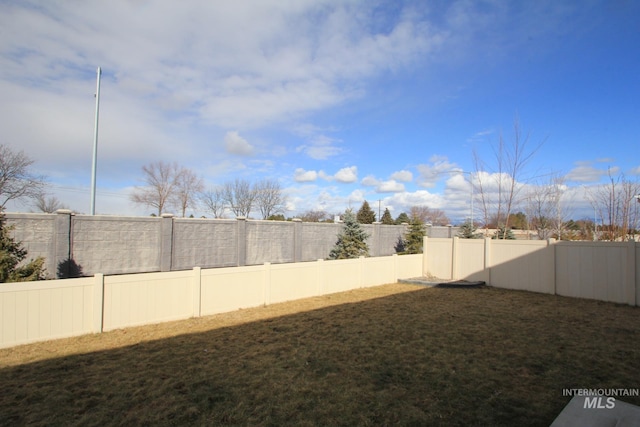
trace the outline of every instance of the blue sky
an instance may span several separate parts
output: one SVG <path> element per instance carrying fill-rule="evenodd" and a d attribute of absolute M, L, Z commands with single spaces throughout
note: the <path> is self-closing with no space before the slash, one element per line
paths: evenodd
<path fill-rule="evenodd" d="M 603 182 L 608 170 L 636 181 L 640 175 L 640 8 L 638 1 L 337 1 L 267 0 L 258 2 L 162 1 L 5 1 L 0 3 L 0 118 L 4 144 L 27 153 L 35 160 L 34 170 L 48 176 L 51 194 L 77 212 L 89 213 L 97 66 L 102 68 L 96 213 L 147 215 L 153 210 L 133 205 L 128 197 L 133 187 L 141 184 L 141 166 L 157 161 L 176 162 L 195 171 L 211 186 L 238 178 L 256 181 L 266 178 L 279 180 L 288 197 L 289 217 L 314 208 L 335 214 L 368 201 L 374 207 L 388 207 L 395 216 L 416 204 L 444 210 L 455 223 L 468 216 L 471 186 L 467 181 L 475 170 L 473 151 L 490 164 L 500 136 L 511 143 L 516 118 L 532 146 L 544 142 L 518 180 L 524 186 L 558 175 L 565 177 L 566 198 L 575 219 L 592 214 L 587 193 Z M 9 209 L 29 211 L 29 205 Z"/>

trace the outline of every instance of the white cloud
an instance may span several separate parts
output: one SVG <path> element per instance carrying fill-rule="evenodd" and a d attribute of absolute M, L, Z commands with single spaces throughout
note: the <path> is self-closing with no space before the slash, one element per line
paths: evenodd
<path fill-rule="evenodd" d="M 343 168 L 338 171 L 334 176 L 335 180 L 342 183 L 352 183 L 357 181 L 357 166 L 350 166 L 352 167 Z"/>
<path fill-rule="evenodd" d="M 380 184 L 380 181 L 377 179 L 372 175 L 368 175 L 361 180 L 361 185 L 366 186 L 376 186 Z"/>
<path fill-rule="evenodd" d="M 228 131 L 225 136 L 224 139 L 226 151 L 232 154 L 243 156 L 249 156 L 253 155 L 254 151 L 254 147 L 245 139 L 239 135 L 238 131 Z"/>
<path fill-rule="evenodd" d="M 392 192 L 394 193 L 401 192 L 405 191 L 405 185 L 394 180 L 389 180 L 381 183 L 376 187 L 376 192 L 381 193 L 388 193 Z"/>
<path fill-rule="evenodd" d="M 296 147 L 296 152 L 302 152 L 314 159 L 319 160 L 325 160 L 330 157 L 340 154 L 343 150 L 335 145 L 338 140 L 322 135 L 316 135 L 309 140 L 307 144 Z"/>
<path fill-rule="evenodd" d="M 391 175 L 391 179 L 402 182 L 410 182 L 413 180 L 413 176 L 412 172 L 406 170 L 403 170 L 395 172 Z"/>
<path fill-rule="evenodd" d="M 434 187 L 436 183 L 449 175 L 460 168 L 454 163 L 449 162 L 447 157 L 435 155 L 430 158 L 430 163 L 426 164 L 421 164 L 417 166 L 420 176 L 418 180 L 418 184 L 423 187 L 430 188 Z"/>
<path fill-rule="evenodd" d="M 577 167 L 573 168 L 565 177 L 568 181 L 581 182 L 587 183 L 590 182 L 597 182 L 605 176 L 607 175 L 608 171 L 604 169 L 599 169 L 591 165 L 587 162 L 580 162 Z M 613 175 L 617 175 L 619 172 L 619 168 L 617 167 L 610 168 L 610 173 Z"/>
<path fill-rule="evenodd" d="M 315 181 L 318 177 L 318 173 L 315 171 L 310 170 L 308 171 L 301 168 L 297 168 L 294 173 L 294 180 L 297 182 L 311 182 Z"/>

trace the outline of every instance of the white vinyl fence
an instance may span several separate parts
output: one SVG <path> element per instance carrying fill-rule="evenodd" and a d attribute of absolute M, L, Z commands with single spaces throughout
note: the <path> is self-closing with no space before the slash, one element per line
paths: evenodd
<path fill-rule="evenodd" d="M 294 263 L 206 269 L 197 267 L 191 270 L 106 276 L 98 273 L 93 277 L 0 285 L 0 348 L 33 342 L 213 314 L 395 282 L 401 278 L 431 275 L 444 279 L 482 280 L 491 286 L 613 302 L 637 306 L 640 298 L 640 243 L 622 242 L 509 241 L 485 239 L 424 238 L 424 254 Z"/>
<path fill-rule="evenodd" d="M 640 300 L 640 244 L 636 242 L 583 242 L 561 241 L 524 241 L 481 239 L 454 239 L 424 238 L 423 272 L 440 278 L 476 281 L 481 280 L 492 286 L 582 298 L 586 298 L 638 306 Z"/>
<path fill-rule="evenodd" d="M 106 331 L 132 326 L 157 323 L 232 311 L 241 308 L 247 308 L 395 282 L 400 278 L 420 276 L 422 271 L 422 255 L 393 255 L 391 256 L 329 261 L 323 261 L 238 267 L 203 269 L 197 267 L 191 270 L 157 273 L 147 273 L 107 276 L 100 274 L 86 278 L 53 280 L 37 282 L 0 284 L 0 348 L 38 341 Z"/>

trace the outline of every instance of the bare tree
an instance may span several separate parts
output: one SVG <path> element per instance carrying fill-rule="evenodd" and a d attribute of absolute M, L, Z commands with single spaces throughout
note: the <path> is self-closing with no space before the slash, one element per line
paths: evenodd
<path fill-rule="evenodd" d="M 211 212 L 214 218 L 223 218 L 226 208 L 224 193 L 224 189 L 218 185 L 214 187 L 202 192 L 200 195 L 200 201 L 209 212 Z"/>
<path fill-rule="evenodd" d="M 17 153 L 7 146 L 0 144 L 0 211 L 4 210 L 7 203 L 12 200 L 21 201 L 24 199 L 31 199 L 36 198 L 42 195 L 45 184 L 45 180 L 44 176 L 35 175 L 30 170 L 30 166 L 35 162 L 21 151 Z"/>
<path fill-rule="evenodd" d="M 43 194 L 42 194 L 35 197 L 34 202 L 34 206 L 39 212 L 48 213 L 53 213 L 60 209 L 66 209 L 67 207 L 62 204 L 57 198 L 53 196 L 47 197 Z"/>
<path fill-rule="evenodd" d="M 199 192 L 200 194 L 204 187 L 202 179 L 195 174 L 192 170 L 183 167 L 179 170 L 175 179 L 174 193 L 172 196 L 172 203 L 177 209 L 181 211 L 182 217 L 185 217 L 186 212 L 189 207 L 194 208 L 197 204 Z"/>
<path fill-rule="evenodd" d="M 254 202 L 256 193 L 250 183 L 245 180 L 236 178 L 234 181 L 225 183 L 223 186 L 224 199 L 227 206 L 237 217 L 241 216 L 248 217 L 252 209 Z"/>
<path fill-rule="evenodd" d="M 567 190 L 564 177 L 556 175 L 551 177 L 548 182 L 529 186 L 526 191 L 525 204 L 530 226 L 537 232 L 539 239 L 544 240 L 554 235 L 561 240 L 566 231 L 566 223 L 571 213 L 569 208 L 570 204 L 566 199 Z"/>
<path fill-rule="evenodd" d="M 324 222 L 330 218 L 328 213 L 322 210 L 309 210 L 304 212 L 300 217 L 303 222 Z"/>
<path fill-rule="evenodd" d="M 254 185 L 255 198 L 255 202 L 261 214 L 263 219 L 267 219 L 272 215 L 282 213 L 285 211 L 286 198 L 279 183 L 275 180 L 263 179 Z"/>
<path fill-rule="evenodd" d="M 425 206 L 412 206 L 410 209 L 409 215 L 412 221 L 418 220 L 420 222 L 424 224 L 430 223 L 433 225 L 446 225 L 450 223 L 450 220 L 442 210 L 436 209 L 432 209 Z"/>
<path fill-rule="evenodd" d="M 519 193 L 522 188 L 523 176 L 527 164 L 542 145 L 544 141 L 531 147 L 530 134 L 523 135 L 517 117 L 514 122 L 514 137 L 512 143 L 507 143 L 501 133 L 499 137 L 498 145 L 493 147 L 495 165 L 490 168 L 487 162 L 481 159 L 478 153 L 474 151 L 474 159 L 476 171 L 476 192 L 479 196 L 486 227 L 492 217 L 496 218 L 498 228 L 505 231 L 501 238 L 505 238 L 509 228 L 509 216 L 520 200 Z"/>
<path fill-rule="evenodd" d="M 602 221 L 602 238 L 613 241 L 627 238 L 630 230 L 630 226 L 634 225 L 636 212 L 637 212 L 633 204 L 636 200 L 635 196 L 640 192 L 640 183 L 629 181 L 622 173 L 615 178 L 609 168 L 608 173 L 608 183 L 596 188 L 592 197 L 592 202 Z"/>
<path fill-rule="evenodd" d="M 143 180 L 147 186 L 140 187 L 136 187 L 131 195 L 131 200 L 133 203 L 152 207 L 157 209 L 157 215 L 160 216 L 175 195 L 177 180 L 182 169 L 175 163 L 166 163 L 159 161 L 142 167 L 142 170 L 144 175 Z"/>

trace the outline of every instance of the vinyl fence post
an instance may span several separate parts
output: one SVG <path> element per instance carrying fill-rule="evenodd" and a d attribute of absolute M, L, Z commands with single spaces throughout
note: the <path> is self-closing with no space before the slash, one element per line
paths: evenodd
<path fill-rule="evenodd" d="M 422 271 L 422 276 L 427 276 L 428 274 L 428 240 L 429 238 L 426 234 L 423 238 L 423 242 Z"/>
<path fill-rule="evenodd" d="M 101 272 L 94 275 L 94 285 L 93 308 L 93 329 L 92 327 L 94 333 L 103 333 L 104 305 L 104 276 Z"/>
<path fill-rule="evenodd" d="M 459 249 L 459 237 L 455 236 L 452 241 L 452 248 L 451 277 L 454 281 L 458 279 L 458 261 L 459 253 L 458 255 Z"/>
<path fill-rule="evenodd" d="M 193 286 L 193 317 L 201 317 L 201 306 L 202 308 L 201 299 L 201 267 L 193 267 L 193 276 L 192 280 Z"/>

